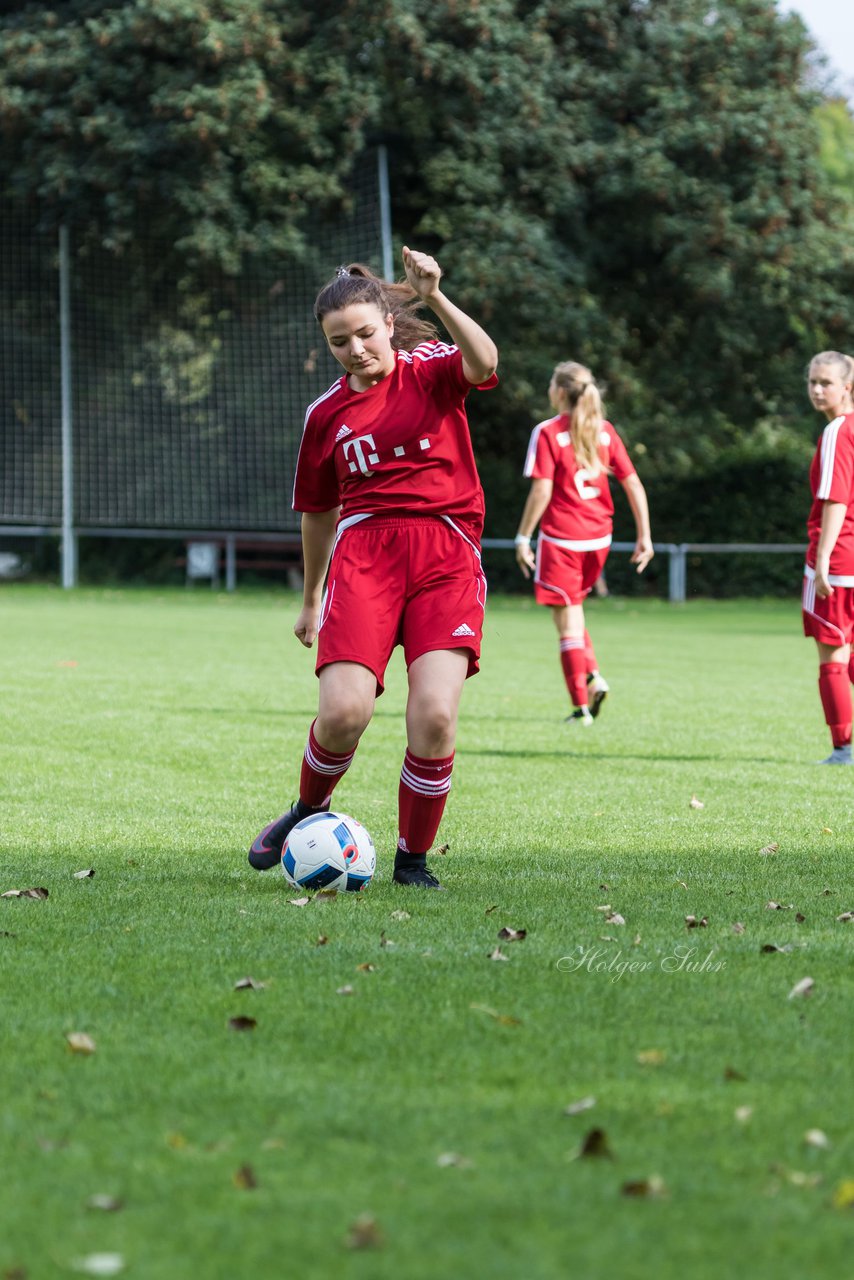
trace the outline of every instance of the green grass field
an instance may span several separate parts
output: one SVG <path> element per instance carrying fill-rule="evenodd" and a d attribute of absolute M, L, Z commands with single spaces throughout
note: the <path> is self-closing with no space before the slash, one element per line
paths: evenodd
<path fill-rule="evenodd" d="M 589 622 L 612 693 L 594 730 L 570 730 L 551 620 L 527 601 L 492 599 L 481 674 L 465 689 L 454 786 L 441 832 L 443 895 L 391 885 L 405 677 L 396 654 L 386 692 L 335 803 L 370 828 L 381 856 L 368 894 L 298 907 L 280 874 L 251 872 L 244 851 L 259 827 L 291 803 L 316 694 L 312 660 L 291 636 L 294 596 L 4 587 L 0 593 L 0 890 L 46 886 L 49 899 L 0 899 L 2 985 L 0 1278 L 39 1280 L 79 1270 L 157 1280 L 239 1280 L 243 1277 L 578 1280 L 744 1276 L 757 1280 L 850 1274 L 854 1156 L 852 1133 L 852 924 L 836 920 L 854 907 L 851 860 L 854 771 L 813 767 L 827 752 L 812 646 L 800 636 L 797 603 L 592 603 Z M 71 1052 L 68 1034 L 90 1035 L 95 1053 Z M 609 1155 L 582 1154 L 597 1129 Z M 502 927 L 528 931 L 524 940 L 498 942 Z M 789 996 L 803 977 L 815 980 L 811 996 Z M 258 1020 L 252 1031 L 229 1028 L 238 1015 Z M 575 1115 L 565 1110 L 585 1097 L 596 1103 Z M 234 989 L 249 974 L 264 989 Z"/>

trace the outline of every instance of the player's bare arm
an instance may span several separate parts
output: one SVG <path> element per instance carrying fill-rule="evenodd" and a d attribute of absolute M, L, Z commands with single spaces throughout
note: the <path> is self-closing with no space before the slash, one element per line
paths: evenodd
<path fill-rule="evenodd" d="M 822 513 L 821 528 L 816 553 L 815 576 L 815 590 L 818 597 L 823 599 L 834 595 L 834 590 L 829 581 L 829 569 L 830 559 L 843 525 L 847 510 L 846 503 L 825 501 Z"/>
<path fill-rule="evenodd" d="M 447 298 L 439 287 L 442 273 L 438 262 L 430 255 L 403 247 L 403 263 L 408 283 L 441 321 L 461 352 L 463 372 L 467 380 L 474 386 L 484 383 L 495 373 L 498 361 L 497 347 L 480 325 Z"/>
<path fill-rule="evenodd" d="M 533 480 L 520 521 L 515 541 L 515 551 L 517 563 L 525 578 L 529 579 L 535 567 L 535 559 L 531 546 L 531 540 L 542 516 L 551 501 L 553 490 L 553 480 L 545 478 L 538 478 Z"/>
<path fill-rule="evenodd" d="M 647 497 L 639 477 L 635 474 L 628 477 L 622 484 L 631 508 L 636 527 L 636 544 L 629 561 L 636 565 L 638 574 L 642 572 L 654 556 Z"/>
<path fill-rule="evenodd" d="M 330 511 L 318 513 L 303 513 L 301 522 L 304 568 L 303 606 L 294 626 L 294 633 L 305 647 L 311 648 L 317 635 L 322 599 L 323 586 L 335 538 L 335 530 L 340 509 L 336 507 Z"/>

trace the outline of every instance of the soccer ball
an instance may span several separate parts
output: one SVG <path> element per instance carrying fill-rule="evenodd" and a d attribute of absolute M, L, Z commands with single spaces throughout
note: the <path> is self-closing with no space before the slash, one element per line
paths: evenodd
<path fill-rule="evenodd" d="M 332 812 L 313 814 L 297 823 L 290 832 L 282 849 L 282 870 L 289 883 L 295 887 L 309 890 L 332 889 L 359 891 L 367 887 L 373 876 L 376 864 L 376 853 L 371 836 L 361 823 L 348 815 Z"/>

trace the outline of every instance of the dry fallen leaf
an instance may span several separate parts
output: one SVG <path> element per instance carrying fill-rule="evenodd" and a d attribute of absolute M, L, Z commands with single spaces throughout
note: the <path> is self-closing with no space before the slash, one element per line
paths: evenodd
<path fill-rule="evenodd" d="M 563 1114 L 569 1116 L 577 1115 L 593 1108 L 596 1104 L 596 1099 L 593 1095 L 588 1095 L 568 1105 L 564 1110 Z"/>
<path fill-rule="evenodd" d="M 25 889 L 13 889 L 0 894 L 0 898 L 19 898 L 46 899 L 49 895 L 48 889 L 43 887 L 34 887 Z"/>
<path fill-rule="evenodd" d="M 88 1034 L 81 1032 L 74 1032 L 66 1034 L 66 1039 L 69 1048 L 72 1052 L 85 1055 L 93 1054 L 96 1050 L 96 1043 Z"/>
<path fill-rule="evenodd" d="M 468 1168 L 472 1167 L 472 1161 L 466 1157 L 454 1152 L 444 1152 L 439 1155 L 436 1162 L 438 1167 L 443 1168 L 453 1167 L 462 1168 Z"/>
<path fill-rule="evenodd" d="M 356 966 L 356 971 L 370 973 L 375 972 L 376 966 L 369 962 L 364 962 Z"/>
<path fill-rule="evenodd" d="M 818 896 L 833 896 L 834 891 L 827 887 L 822 890 Z"/>
<path fill-rule="evenodd" d="M 605 923 L 615 926 L 623 926 L 627 923 L 625 919 L 619 912 L 613 912 L 605 917 Z"/>
<path fill-rule="evenodd" d="M 493 961 L 508 961 L 510 958 L 501 951 L 500 947 L 496 946 L 494 950 L 489 954 L 489 959 Z"/>
<path fill-rule="evenodd" d="M 352 996 L 354 993 L 354 988 L 350 985 L 345 985 L 335 990 L 336 994 L 342 996 Z"/>
<path fill-rule="evenodd" d="M 836 917 L 837 922 L 849 923 L 854 919 L 854 912 L 846 911 Z"/>
<path fill-rule="evenodd" d="M 804 1136 L 804 1142 L 808 1145 L 820 1149 L 830 1149 L 831 1145 L 830 1141 L 825 1132 L 820 1129 L 814 1128 L 807 1131 Z"/>
<path fill-rule="evenodd" d="M 770 910 L 789 910 L 793 909 L 793 903 L 786 906 L 770 899 L 765 905 L 765 909 Z"/>
<path fill-rule="evenodd" d="M 786 944 L 782 946 L 773 943 L 769 943 L 763 945 L 760 949 L 760 953 L 787 953 L 792 951 L 792 944 Z"/>
<path fill-rule="evenodd" d="M 87 1199 L 86 1204 L 87 1209 L 105 1212 L 116 1212 L 121 1210 L 124 1206 L 123 1200 L 107 1194 L 94 1194 Z"/>
<path fill-rule="evenodd" d="M 107 1277 L 120 1274 L 125 1268 L 125 1262 L 122 1254 L 114 1253 L 100 1252 L 90 1254 L 72 1261 L 71 1265 L 73 1270 L 95 1276 Z"/>
<path fill-rule="evenodd" d="M 613 910 L 611 904 L 606 904 L 604 905 L 595 906 L 595 910 L 600 912 L 609 913 Z"/>
<path fill-rule="evenodd" d="M 376 1248 L 382 1247 L 384 1243 L 384 1236 L 373 1215 L 365 1212 L 350 1225 L 346 1239 L 346 1246 L 351 1249 L 356 1250 Z"/>
<path fill-rule="evenodd" d="M 689 802 L 689 807 L 696 810 L 702 810 L 704 807 L 704 802 L 698 799 L 696 795 L 692 795 L 692 796 Z"/>
<path fill-rule="evenodd" d="M 614 1158 L 606 1132 L 600 1128 L 593 1128 L 583 1138 L 577 1153 L 577 1158 Z"/>
<path fill-rule="evenodd" d="M 794 920 L 795 918 L 796 923 L 804 923 L 806 920 L 806 916 L 798 910 L 795 915 Z"/>
<path fill-rule="evenodd" d="M 230 1018 L 228 1022 L 229 1028 L 235 1031 L 243 1031 L 254 1030 L 257 1025 L 257 1020 L 252 1017 L 239 1015 Z"/>
<path fill-rule="evenodd" d="M 256 980 L 250 976 L 246 976 L 236 981 L 234 985 L 234 990 L 249 989 L 254 989 L 256 990 L 265 989 L 266 984 Z"/>
<path fill-rule="evenodd" d="M 663 1065 L 666 1060 L 666 1051 L 654 1048 L 647 1050 L 641 1051 L 637 1053 L 636 1058 L 637 1062 L 642 1065 L 657 1066 Z"/>
<path fill-rule="evenodd" d="M 734 1115 L 737 1121 L 743 1124 L 749 1121 L 753 1114 L 753 1106 L 743 1105 L 735 1109 Z"/>
<path fill-rule="evenodd" d="M 826 826 L 821 829 L 822 834 L 831 835 L 833 834 L 833 830 Z"/>
<path fill-rule="evenodd" d="M 808 996 L 812 993 L 814 986 L 814 980 L 810 977 L 803 977 L 792 989 L 789 993 L 788 999 Z"/>
<path fill-rule="evenodd" d="M 854 1208 L 854 1179 L 846 1179 L 838 1184 L 834 1192 L 832 1203 L 834 1208 L 841 1209 L 849 1209 Z"/>
<path fill-rule="evenodd" d="M 688 929 L 699 928 L 708 926 L 708 917 L 702 917 L 698 919 L 695 915 L 690 914 L 685 916 L 685 923 Z"/>
<path fill-rule="evenodd" d="M 687 891 L 688 890 L 688 886 L 686 882 L 682 880 L 678 880 L 674 883 L 680 887 Z"/>
<path fill-rule="evenodd" d="M 730 1066 L 726 1066 L 723 1074 L 726 1081 L 743 1081 L 747 1078 L 743 1074 L 736 1069 Z"/>
<path fill-rule="evenodd" d="M 400 921 L 409 920 L 411 917 L 410 913 L 404 910 L 396 910 L 391 913 L 391 918 Z"/>
<path fill-rule="evenodd" d="M 449 844 L 445 843 L 437 847 L 434 852 L 439 855 L 445 856 L 450 852 L 450 848 Z"/>
<path fill-rule="evenodd" d="M 734 934 L 739 935 L 743 934 L 745 931 L 745 925 L 741 922 L 734 922 L 731 927 Z"/>
<path fill-rule="evenodd" d="M 525 939 L 527 935 L 527 930 L 523 929 L 517 930 L 511 927 L 503 927 L 497 934 L 499 940 L 512 941 L 521 941 Z"/>
<path fill-rule="evenodd" d="M 317 937 L 315 945 L 318 947 L 327 945 L 329 940 L 327 935 L 321 934 Z"/>
<path fill-rule="evenodd" d="M 767 856 L 775 855 L 779 849 L 779 843 L 773 842 L 763 847 L 759 851 L 760 855 Z"/>
<path fill-rule="evenodd" d="M 638 1198 L 666 1198 L 667 1192 L 663 1179 L 657 1175 L 651 1175 L 645 1179 L 629 1181 L 624 1183 L 621 1188 L 621 1195 Z"/>
<path fill-rule="evenodd" d="M 311 900 L 309 897 L 300 897 L 302 898 L 288 899 L 289 904 L 298 907 L 304 907 L 308 905 Z"/>
<path fill-rule="evenodd" d="M 73 873 L 73 878 L 79 879 L 90 878 L 94 877 L 95 873 L 95 868 L 88 868 Z"/>
<path fill-rule="evenodd" d="M 470 1004 L 470 1009 L 483 1013 L 492 1018 L 500 1024 L 509 1026 L 521 1025 L 520 1020 L 510 1015 L 502 1014 L 495 1010 L 487 1006 L 479 1004 Z"/>
<path fill-rule="evenodd" d="M 237 1169 L 232 1176 L 232 1181 L 235 1187 L 240 1190 L 252 1190 L 257 1188 L 258 1184 L 256 1176 L 252 1167 L 248 1164 L 244 1164 Z"/>

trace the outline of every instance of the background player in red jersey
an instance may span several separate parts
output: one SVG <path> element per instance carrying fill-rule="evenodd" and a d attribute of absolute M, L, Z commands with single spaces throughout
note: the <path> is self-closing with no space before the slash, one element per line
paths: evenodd
<path fill-rule="evenodd" d="M 604 419 L 600 392 L 589 369 L 572 361 L 556 366 L 549 388 L 549 400 L 557 415 L 535 426 L 530 441 L 523 474 L 533 480 L 515 539 L 517 561 L 525 577 L 534 572 L 535 600 L 551 608 L 559 638 L 561 665 L 574 710 L 567 723 L 591 726 L 610 688 L 598 670 L 590 636 L 585 627 L 583 601 L 602 573 L 612 538 L 613 505 L 608 476 L 615 475 L 626 492 L 636 525 L 636 545 L 630 559 L 641 573 L 653 556 L 646 494 L 625 447 L 612 425 Z M 532 536 L 541 520 L 536 559 L 531 548 Z"/>
<path fill-rule="evenodd" d="M 472 387 L 489 388 L 496 383 L 497 350 L 489 335 L 440 291 L 441 268 L 430 255 L 403 248 L 406 283 L 385 283 L 359 263 L 340 270 L 319 295 L 314 308 L 330 349 L 345 373 L 307 409 L 295 480 L 293 508 L 303 513 L 304 603 L 293 631 L 307 648 L 318 642 L 319 712 L 310 729 L 301 769 L 298 799 L 287 813 L 263 829 L 250 848 L 249 862 L 260 871 L 278 864 L 286 836 L 298 820 L 329 807 L 332 791 L 352 761 L 362 733 L 370 721 L 393 647 L 402 643 L 408 672 L 407 745 L 399 786 L 399 836 L 393 880 L 406 885 L 442 888 L 426 864 L 450 789 L 459 701 L 465 678 L 478 670 L 485 594 L 479 546 L 485 508 L 465 414 L 465 399 Z M 453 343 L 438 342 L 435 327 L 415 313 L 425 303 L 449 332 Z"/>
<path fill-rule="evenodd" d="M 846 355 L 832 351 L 817 354 L 808 365 L 808 391 L 813 406 L 829 420 L 822 434 L 810 469 L 810 486 L 813 500 L 807 523 L 809 537 L 802 597 L 804 633 L 816 639 L 819 664 L 819 693 L 832 741 L 832 753 L 821 764 L 852 764 L 852 749 L 851 642 L 854 631 L 854 399 L 854 361 Z"/>

